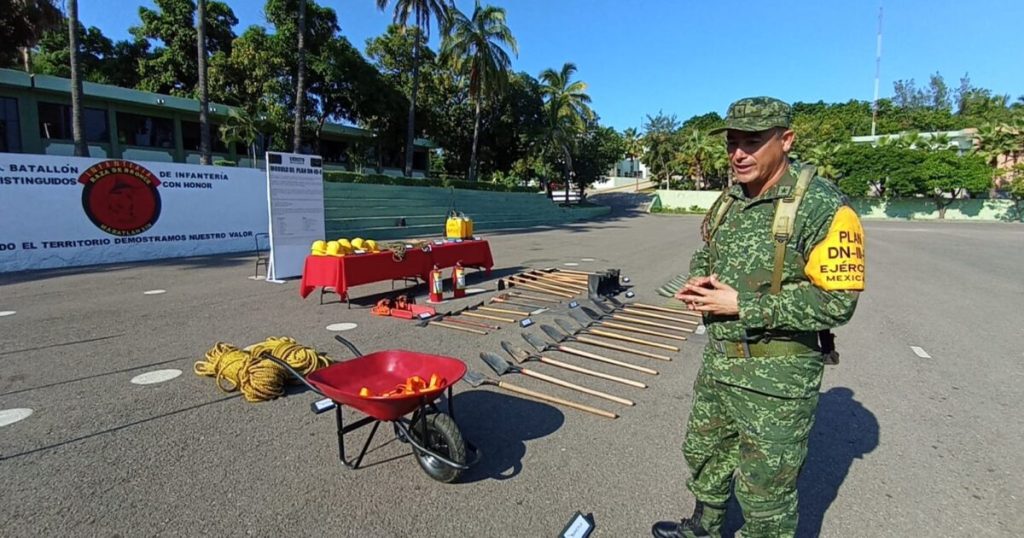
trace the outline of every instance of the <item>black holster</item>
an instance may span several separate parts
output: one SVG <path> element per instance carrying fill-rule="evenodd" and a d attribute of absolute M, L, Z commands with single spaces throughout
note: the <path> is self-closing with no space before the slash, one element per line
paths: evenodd
<path fill-rule="evenodd" d="M 823 363 L 827 365 L 837 365 L 839 362 L 839 354 L 835 347 L 835 335 L 829 330 L 818 331 L 819 345 L 821 349 Z"/>

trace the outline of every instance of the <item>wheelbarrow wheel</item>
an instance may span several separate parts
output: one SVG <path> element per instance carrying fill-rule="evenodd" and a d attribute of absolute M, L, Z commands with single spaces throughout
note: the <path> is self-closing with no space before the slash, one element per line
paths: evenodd
<path fill-rule="evenodd" d="M 461 464 L 466 463 L 466 445 L 456 424 L 450 416 L 444 413 L 436 413 L 426 416 L 426 440 L 420 440 L 421 432 L 417 423 L 410 428 L 410 433 L 418 443 L 454 462 Z M 416 458 L 421 468 L 432 478 L 441 482 L 448 483 L 457 481 L 463 470 L 451 467 L 431 455 L 414 448 Z"/>

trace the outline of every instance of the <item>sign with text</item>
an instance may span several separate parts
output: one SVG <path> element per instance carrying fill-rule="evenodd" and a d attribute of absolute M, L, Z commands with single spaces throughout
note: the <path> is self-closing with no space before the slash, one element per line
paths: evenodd
<path fill-rule="evenodd" d="M 270 244 L 270 264 L 267 281 L 301 276 L 305 259 L 313 242 L 325 239 L 325 224 L 322 159 L 316 156 L 284 153 L 268 152 L 266 156 L 267 168 L 267 194 L 269 214 Z"/>
<path fill-rule="evenodd" d="M 265 195 L 264 176 L 259 170 L 154 162 L 0 153 L 0 273 L 7 272 L 251 251 L 255 248 L 254 234 L 267 231 L 266 215 L 260 211 Z"/>

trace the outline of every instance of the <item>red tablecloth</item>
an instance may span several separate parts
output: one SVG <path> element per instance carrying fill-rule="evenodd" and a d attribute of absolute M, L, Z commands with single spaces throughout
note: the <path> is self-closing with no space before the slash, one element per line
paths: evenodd
<path fill-rule="evenodd" d="M 350 287 L 374 282 L 417 277 L 427 282 L 431 270 L 435 265 L 440 268 L 452 267 L 459 261 L 463 266 L 484 268 L 489 271 L 493 266 L 493 261 L 487 240 L 431 245 L 430 253 L 417 248 L 408 250 L 401 262 L 396 262 L 390 252 L 339 257 L 325 256 L 306 256 L 299 293 L 304 299 L 317 287 L 331 287 L 344 299 Z"/>

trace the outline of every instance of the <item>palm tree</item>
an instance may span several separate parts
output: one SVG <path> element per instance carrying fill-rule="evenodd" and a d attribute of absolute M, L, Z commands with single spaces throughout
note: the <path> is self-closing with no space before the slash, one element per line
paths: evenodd
<path fill-rule="evenodd" d="M 823 142 L 810 149 L 805 159 L 807 163 L 815 166 L 817 175 L 827 179 L 834 180 L 838 175 L 838 171 L 835 165 L 838 153 L 842 146 L 827 142 Z"/>
<path fill-rule="evenodd" d="M 636 128 L 631 127 L 623 130 L 623 137 L 626 157 L 629 157 L 631 164 L 630 171 L 635 174 L 635 177 L 639 178 L 635 171 L 636 165 L 636 158 L 641 156 L 643 152 L 643 146 L 641 138 Z"/>
<path fill-rule="evenodd" d="M 575 63 L 567 62 L 562 66 L 561 70 L 557 72 L 549 68 L 540 73 L 541 92 L 545 100 L 545 110 L 547 117 L 548 136 L 553 148 L 557 151 L 561 151 L 564 157 L 564 169 L 565 179 L 569 182 L 572 172 L 572 160 L 571 153 L 575 146 L 576 136 L 585 131 L 588 123 L 594 121 L 595 116 L 589 105 L 591 98 L 586 92 L 587 84 L 582 81 L 570 81 L 577 68 Z"/>
<path fill-rule="evenodd" d="M 306 67 L 305 62 L 305 44 L 306 22 L 305 12 L 306 0 L 299 0 L 298 7 L 298 31 L 297 54 L 297 66 L 295 112 L 293 131 L 293 152 L 297 154 L 300 150 L 302 142 L 302 127 L 304 120 L 304 104 L 306 87 L 305 74 Z"/>
<path fill-rule="evenodd" d="M 89 157 L 89 151 L 85 135 L 82 112 L 83 88 L 81 73 L 79 68 L 78 19 L 78 13 L 77 0 L 68 0 L 69 51 L 72 91 L 72 130 L 74 146 L 74 155 L 80 157 Z"/>
<path fill-rule="evenodd" d="M 261 130 L 259 116 L 243 108 L 230 109 L 228 116 L 219 128 L 220 137 L 227 147 L 237 143 L 244 143 L 247 149 L 246 156 L 251 158 L 252 167 L 256 167 L 257 157 L 255 143 L 259 139 Z"/>
<path fill-rule="evenodd" d="M 200 109 L 199 125 L 200 129 L 200 164 L 206 165 L 211 164 L 211 147 L 209 121 L 209 104 L 207 78 L 206 24 L 206 0 L 197 0 L 197 38 L 198 60 L 198 78 Z"/>
<path fill-rule="evenodd" d="M 445 29 L 446 37 L 442 45 L 441 60 L 452 64 L 456 71 L 468 79 L 470 97 L 475 103 L 475 119 L 470 164 L 469 181 L 477 180 L 478 164 L 478 144 L 481 119 L 481 103 L 485 96 L 493 96 L 503 91 L 507 83 L 507 74 L 511 64 L 510 57 L 501 46 L 507 45 L 513 53 L 518 54 L 517 42 L 505 23 L 506 11 L 502 8 L 491 6 L 482 7 L 478 0 L 471 19 L 456 8 L 452 7 L 449 16 L 449 24 Z"/>
<path fill-rule="evenodd" d="M 430 25 L 432 17 L 443 28 L 448 27 L 448 9 L 453 6 L 451 0 L 395 0 L 393 16 L 393 21 L 402 26 L 408 26 L 409 17 L 413 16 L 415 26 L 421 31 L 414 41 L 412 83 L 408 115 L 404 173 L 408 177 L 412 176 L 414 142 L 415 136 L 415 108 L 419 77 L 419 61 L 421 42 L 421 37 L 426 43 L 430 35 Z M 390 0 L 377 0 L 377 5 L 380 10 L 385 10 Z"/>
<path fill-rule="evenodd" d="M 683 159 L 689 167 L 698 190 L 706 188 L 706 178 L 708 171 L 713 167 L 712 163 L 719 148 L 713 139 L 704 132 L 696 128 L 692 128 L 683 135 L 681 150 Z"/>

